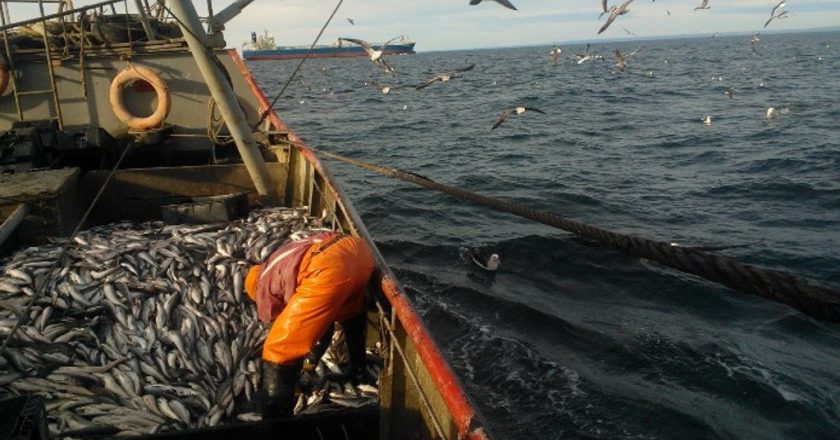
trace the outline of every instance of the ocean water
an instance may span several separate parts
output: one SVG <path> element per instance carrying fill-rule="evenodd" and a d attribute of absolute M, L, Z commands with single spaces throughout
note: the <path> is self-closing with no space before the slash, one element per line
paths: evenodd
<path fill-rule="evenodd" d="M 399 73 L 391 79 L 365 59 L 310 59 L 276 108 L 283 119 L 312 147 L 404 170 L 620 232 L 689 245 L 715 246 L 747 245 L 720 252 L 744 262 L 798 274 L 830 287 L 840 285 L 840 33 L 763 35 L 753 55 L 749 36 L 592 45 L 605 59 L 577 65 L 571 54 L 584 52 L 584 46 L 562 46 L 561 63 L 552 66 L 547 47 L 439 52 L 388 58 Z M 571 234 L 324 159 L 346 190 L 376 242 L 498 439 L 569 438 L 649 439 L 718 438 L 839 438 L 840 430 L 840 325 L 818 322 L 786 306 L 742 294 L 576 238 Z M 278 91 L 298 61 L 261 61 L 248 64 L 269 99 Z M 480 246 L 501 255 L 502 267 L 493 278 L 476 271 L 463 257 L 464 248 Z M 476 67 L 459 78 L 417 91 L 413 87 L 435 74 L 472 63 Z M 512 118 L 496 130 L 489 129 L 502 111 L 520 104 L 545 110 Z M 623 74 L 614 70 L 613 49 L 627 54 L 638 48 Z M 385 95 L 366 83 L 407 86 Z M 774 120 L 764 117 L 769 106 L 785 110 Z M 710 127 L 700 120 L 712 116 Z"/>

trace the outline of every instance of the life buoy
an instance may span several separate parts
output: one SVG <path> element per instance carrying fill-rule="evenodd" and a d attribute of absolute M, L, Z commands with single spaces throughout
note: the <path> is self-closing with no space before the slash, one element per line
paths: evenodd
<path fill-rule="evenodd" d="M 3 95 L 9 83 L 10 77 L 10 72 L 8 64 L 4 56 L 0 55 L 0 95 Z"/>
<path fill-rule="evenodd" d="M 141 131 L 161 127 L 170 110 L 171 102 L 168 87 L 162 78 L 149 68 L 136 65 L 130 65 L 125 69 L 119 72 L 112 82 L 110 89 L 110 101 L 112 109 L 116 117 L 130 128 L 134 130 Z M 157 107 L 153 113 L 146 117 L 139 117 L 131 114 L 125 106 L 123 95 L 124 88 L 130 85 L 136 81 L 144 81 L 153 87 L 157 96 Z"/>

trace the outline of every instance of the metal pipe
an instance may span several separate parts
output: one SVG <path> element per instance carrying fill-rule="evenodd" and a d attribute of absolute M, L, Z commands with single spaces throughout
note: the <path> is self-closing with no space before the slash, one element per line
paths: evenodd
<path fill-rule="evenodd" d="M 4 243 L 9 236 L 13 233 L 23 220 L 30 210 L 29 205 L 25 204 L 20 204 L 17 208 L 0 226 L 0 246 Z"/>
<path fill-rule="evenodd" d="M 148 41 L 153 41 L 157 38 L 149 22 L 142 0 L 135 0 L 136 5 L 140 18 L 141 23 L 147 36 Z"/>
<path fill-rule="evenodd" d="M 183 35 L 195 59 L 201 73 L 225 121 L 257 191 L 269 205 L 273 205 L 276 199 L 276 187 L 273 183 L 265 163 L 242 110 L 231 87 L 215 61 L 211 56 L 210 49 L 206 47 L 200 37 L 206 35 L 203 29 L 196 11 L 191 2 L 187 0 L 171 0 L 170 9 L 177 19 Z"/>
<path fill-rule="evenodd" d="M 45 18 L 41 21 L 43 28 L 43 39 L 45 51 L 47 70 L 49 75 L 49 79 L 54 102 L 59 131 L 63 131 L 64 126 L 62 113 L 60 99 L 55 78 L 55 74 L 52 59 L 47 28 L 47 22 Z M 44 15 L 44 9 L 43 2 L 39 0 L 38 4 L 42 18 Z"/>
<path fill-rule="evenodd" d="M 0 27 L 0 31 L 14 28 L 25 25 L 61 17 L 88 10 L 98 8 L 102 6 L 124 1 L 125 0 L 107 0 L 102 2 L 68 10 L 61 12 L 40 17 L 7 24 Z"/>

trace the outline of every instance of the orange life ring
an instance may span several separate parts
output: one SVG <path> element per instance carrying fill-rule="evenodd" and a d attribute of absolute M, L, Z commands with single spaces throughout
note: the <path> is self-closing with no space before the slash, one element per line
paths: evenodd
<path fill-rule="evenodd" d="M 171 102 L 168 87 L 162 78 L 149 68 L 136 65 L 131 65 L 117 74 L 111 84 L 110 91 L 110 104 L 116 117 L 130 128 L 139 131 L 143 131 L 155 128 L 161 127 L 170 110 Z M 131 114 L 125 106 L 123 98 L 123 91 L 125 87 L 130 85 L 136 81 L 144 81 L 151 85 L 155 90 L 158 102 L 155 111 L 147 117 L 139 117 Z"/>
<path fill-rule="evenodd" d="M 10 80 L 10 72 L 8 64 L 5 59 L 1 54 L 0 57 L 0 96 L 5 92 Z"/>

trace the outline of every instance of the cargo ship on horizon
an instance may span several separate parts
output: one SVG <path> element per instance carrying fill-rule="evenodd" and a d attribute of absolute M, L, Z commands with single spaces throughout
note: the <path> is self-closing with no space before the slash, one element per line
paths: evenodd
<path fill-rule="evenodd" d="M 274 38 L 265 31 L 262 36 L 252 32 L 250 41 L 243 43 L 241 48 L 243 60 L 252 60 L 297 59 L 305 57 L 311 46 L 277 46 Z M 360 46 L 342 37 L 328 45 L 317 45 L 312 47 L 310 58 L 344 57 L 354 57 L 367 56 L 366 51 Z M 384 52 L 385 55 L 414 54 L 415 42 L 402 35 L 397 42 L 387 45 Z M 372 43 L 371 46 L 378 51 L 384 43 Z"/>

